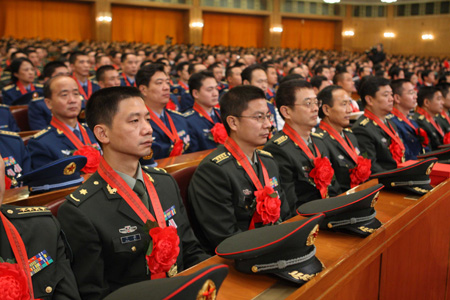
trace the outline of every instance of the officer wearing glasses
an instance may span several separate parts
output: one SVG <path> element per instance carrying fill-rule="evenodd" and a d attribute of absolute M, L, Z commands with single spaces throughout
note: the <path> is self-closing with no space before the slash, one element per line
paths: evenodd
<path fill-rule="evenodd" d="M 283 130 L 275 134 L 265 145 L 264 150 L 270 152 L 279 165 L 281 178 L 281 184 L 289 203 L 291 212 L 294 213 L 296 208 L 302 204 L 312 200 L 335 196 L 339 190 L 339 185 L 333 177 L 333 170 L 328 159 L 329 153 L 320 135 L 311 132 L 317 124 L 318 112 L 322 102 L 318 100 L 310 83 L 303 80 L 291 80 L 282 83 L 277 91 L 276 100 L 277 107 L 285 122 Z M 321 179 L 321 175 L 328 175 Z"/>
<path fill-rule="evenodd" d="M 209 155 L 200 163 L 191 181 L 189 188 L 189 201 L 194 215 L 196 234 L 204 249 L 212 253 L 219 243 L 233 235 L 255 227 L 262 226 L 264 222 L 254 218 L 257 207 L 255 191 L 268 187 L 273 189 L 272 196 L 280 199 L 274 212 L 277 216 L 276 220 L 272 220 L 269 224 L 277 224 L 290 216 L 289 207 L 286 201 L 285 195 L 280 185 L 281 181 L 278 166 L 270 153 L 257 149 L 257 147 L 265 144 L 269 136 L 273 117 L 268 107 L 263 90 L 257 87 L 246 85 L 233 88 L 220 99 L 220 106 L 221 118 L 228 135 L 228 140 Z M 229 144 L 234 144 L 231 151 Z M 252 177 L 252 173 L 258 178 Z"/>

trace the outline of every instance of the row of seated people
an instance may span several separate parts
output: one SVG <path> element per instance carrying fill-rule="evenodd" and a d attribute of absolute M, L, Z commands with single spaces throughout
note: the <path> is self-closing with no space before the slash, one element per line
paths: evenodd
<path fill-rule="evenodd" d="M 89 128 L 79 125 L 76 119 L 80 109 L 80 99 L 75 81 L 67 76 L 57 76 L 48 82 L 50 107 L 64 107 L 67 114 L 59 120 L 54 112 L 52 119 L 55 133 L 62 135 L 82 148 L 97 141 L 103 152 L 96 172 L 79 188 L 69 196 L 58 212 L 58 217 L 73 255 L 71 266 L 76 282 L 76 288 L 83 299 L 99 299 L 122 286 L 150 278 L 172 275 L 207 258 L 221 241 L 237 233 L 261 226 L 280 223 L 294 215 L 298 206 L 309 201 L 336 195 L 367 180 L 370 174 L 397 168 L 406 154 L 406 146 L 398 135 L 395 123 L 386 117 L 393 109 L 394 99 L 388 79 L 369 77 L 362 84 L 361 95 L 365 105 L 364 115 L 353 126 L 353 133 L 347 129 L 350 115 L 353 110 L 349 96 L 342 88 L 335 86 L 326 87 L 317 96 L 309 83 L 302 80 L 283 81 L 277 92 L 276 103 L 279 112 L 285 122 L 284 128 L 271 136 L 273 117 L 262 88 L 249 85 L 238 86 L 225 93 L 220 101 L 220 117 L 226 132 L 225 141 L 201 162 L 194 174 L 188 192 L 188 202 L 196 221 L 194 234 L 188 221 L 178 188 L 172 177 L 163 170 L 146 166 L 141 159 L 150 156 L 154 132 L 151 102 L 147 102 L 146 94 L 158 94 L 168 78 L 158 65 L 151 65 L 139 71 L 151 73 L 146 80 L 157 83 L 141 90 L 131 87 L 116 87 L 99 90 L 87 102 L 86 117 Z M 179 250 L 169 251 L 169 264 L 145 258 L 150 240 L 155 244 L 166 236 L 153 236 L 144 229 L 145 224 L 150 227 L 174 228 L 180 240 Z M 77 292 L 73 293 L 74 281 L 63 283 L 74 278 L 68 275 L 54 286 L 55 294 L 73 295 L 67 298 L 78 299 Z M 20 213 L 20 208 L 2 207 L 3 214 L 13 218 Z M 46 210 L 34 210 L 27 217 L 49 214 Z M 53 102 L 54 94 L 66 97 L 69 101 Z M 53 141 L 45 148 L 47 152 L 54 151 L 57 144 Z M 29 146 L 39 141 L 45 132 L 29 142 Z M 168 97 L 160 105 L 160 110 L 165 112 Z M 314 133 L 319 114 L 323 119 Z M 402 93 L 410 94 L 406 86 L 402 86 Z M 81 130 L 81 138 L 76 137 L 75 129 Z M 47 291 L 35 281 L 36 289 Z M 422 142 L 421 147 L 415 155 L 423 152 Z M 206 85 L 207 77 L 200 83 Z M 64 288 L 72 288 L 71 293 Z"/>

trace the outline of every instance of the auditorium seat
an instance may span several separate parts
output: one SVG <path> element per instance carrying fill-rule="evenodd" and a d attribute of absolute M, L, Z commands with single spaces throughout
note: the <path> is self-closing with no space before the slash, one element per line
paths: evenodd
<path fill-rule="evenodd" d="M 57 199 L 45 205 L 45 206 L 49 208 L 53 215 L 53 216 L 57 217 L 57 212 L 61 204 L 65 202 L 67 200 L 64 198 L 60 199 Z"/>
<path fill-rule="evenodd" d="M 10 109 L 12 114 L 15 119 L 17 124 L 19 127 L 21 131 L 29 131 L 30 129 L 28 121 L 28 105 L 21 105 L 17 106 L 11 106 Z"/>
<path fill-rule="evenodd" d="M 195 220 L 191 210 L 188 203 L 188 187 L 191 179 L 197 167 L 197 165 L 193 166 L 192 166 L 178 170 L 170 174 L 173 176 L 177 183 L 179 187 L 181 196 L 191 225 L 195 233 L 195 222 L 192 222 Z"/>

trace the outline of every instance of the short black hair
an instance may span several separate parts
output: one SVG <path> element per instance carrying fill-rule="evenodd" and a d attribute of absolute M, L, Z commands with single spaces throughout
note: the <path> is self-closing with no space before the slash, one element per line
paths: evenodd
<path fill-rule="evenodd" d="M 110 128 L 114 117 L 117 112 L 120 101 L 131 98 L 138 97 L 144 101 L 142 95 L 138 89 L 134 87 L 122 86 L 124 87 L 112 87 L 101 89 L 93 93 L 86 105 L 86 120 L 89 127 L 94 132 L 94 127 L 99 124 L 104 124 Z"/>
<path fill-rule="evenodd" d="M 136 56 L 136 53 L 132 52 L 134 53 L 123 53 L 121 57 L 121 61 L 122 63 L 126 61 L 124 60 L 126 60 L 128 56 L 132 55 Z"/>
<path fill-rule="evenodd" d="M 311 78 L 310 82 L 312 86 L 318 89 L 320 89 L 320 87 L 324 81 L 328 81 L 328 80 L 325 76 L 321 75 L 316 75 Z"/>
<path fill-rule="evenodd" d="M 431 72 L 434 72 L 429 69 L 426 70 L 423 70 L 421 74 L 421 78 L 423 81 L 425 77 L 428 77 Z"/>
<path fill-rule="evenodd" d="M 419 107 L 423 107 L 424 102 L 426 99 L 431 101 L 433 98 L 435 94 L 435 93 L 440 91 L 437 87 L 431 86 L 424 86 L 422 87 L 421 87 L 418 93 L 417 104 Z"/>
<path fill-rule="evenodd" d="M 231 89 L 222 96 L 219 101 L 220 103 L 220 109 L 221 119 L 223 120 L 223 124 L 229 136 L 231 130 L 226 120 L 228 116 L 240 116 L 248 107 L 248 103 L 253 100 L 261 99 L 265 100 L 265 93 L 259 88 L 254 86 L 248 85 L 245 86 L 241 85 L 242 86 L 237 86 Z"/>
<path fill-rule="evenodd" d="M 287 81 L 294 80 L 303 80 L 305 79 L 302 75 L 294 73 L 295 74 L 290 74 L 282 78 L 279 82 L 279 84 L 280 84 Z"/>
<path fill-rule="evenodd" d="M 408 83 L 412 83 L 408 80 L 404 79 L 396 79 L 398 80 L 393 80 L 390 85 L 392 89 L 394 95 L 401 95 L 403 92 L 403 84 Z"/>
<path fill-rule="evenodd" d="M 176 70 L 177 74 L 178 72 L 182 72 L 184 68 L 186 65 L 189 66 L 189 63 L 187 62 L 182 62 L 178 64 L 177 63 Z"/>
<path fill-rule="evenodd" d="M 111 65 L 104 65 L 97 69 L 96 74 L 96 80 L 98 81 L 102 81 L 104 80 L 104 76 L 105 72 L 113 70 L 117 70 Z"/>
<path fill-rule="evenodd" d="M 188 72 L 189 74 L 193 74 L 195 70 L 195 66 L 200 65 L 204 65 L 201 63 L 191 63 L 193 64 L 189 64 Z"/>
<path fill-rule="evenodd" d="M 254 64 L 247 67 L 243 70 L 241 74 L 242 80 L 243 83 L 245 79 L 246 80 L 250 83 L 252 79 L 252 75 L 255 70 L 261 70 L 265 72 L 266 72 L 265 68 L 262 65 L 258 64 Z"/>
<path fill-rule="evenodd" d="M 165 73 L 164 69 L 164 65 L 158 63 L 154 63 L 156 64 L 147 65 L 140 68 L 136 75 L 136 79 L 135 79 L 137 88 L 138 87 L 142 85 L 147 86 L 148 86 L 151 79 L 155 74 L 157 72 L 161 72 Z"/>
<path fill-rule="evenodd" d="M 79 56 L 86 56 L 88 55 L 84 52 L 80 51 L 75 51 L 71 53 L 69 58 L 69 62 L 70 64 L 74 64 Z"/>
<path fill-rule="evenodd" d="M 46 63 L 43 69 L 43 77 L 46 78 L 51 78 L 56 69 L 62 67 L 68 69 L 66 65 L 63 62 L 59 61 L 53 61 Z"/>
<path fill-rule="evenodd" d="M 244 64 L 238 63 L 235 64 L 227 67 L 225 73 L 225 78 L 227 78 L 231 76 L 232 76 L 233 70 L 235 68 L 239 68 Z"/>
<path fill-rule="evenodd" d="M 51 99 L 52 95 L 52 93 L 51 86 L 53 82 L 57 80 L 57 79 L 62 77 L 66 77 L 70 78 L 69 76 L 63 75 L 59 75 L 52 77 L 44 83 L 43 91 L 44 97 L 45 98 Z"/>
<path fill-rule="evenodd" d="M 399 76 L 400 72 L 404 70 L 402 69 L 397 66 L 394 66 L 390 68 L 388 73 L 392 80 L 393 78 L 394 80 L 394 76 Z"/>
<path fill-rule="evenodd" d="M 342 90 L 344 89 L 340 86 L 336 85 L 332 85 L 326 87 L 319 92 L 317 96 L 318 100 L 322 102 L 322 106 L 319 109 L 319 116 L 322 120 L 325 116 L 325 115 L 323 111 L 323 107 L 325 104 L 331 107 L 333 107 L 334 103 L 333 98 L 333 92 L 337 90 Z"/>
<path fill-rule="evenodd" d="M 441 92 L 444 98 L 446 98 L 448 93 L 449 93 L 450 89 L 450 83 L 446 82 L 442 82 L 435 86 L 441 91 Z"/>
<path fill-rule="evenodd" d="M 361 86 L 359 90 L 359 94 L 361 98 L 361 101 L 365 107 L 366 103 L 365 97 L 368 96 L 375 97 L 376 92 L 378 92 L 380 88 L 380 87 L 389 85 L 390 81 L 387 79 L 383 77 L 371 76 L 365 76 L 363 81 L 361 82 Z"/>
<path fill-rule="evenodd" d="M 195 90 L 199 91 L 203 84 L 203 81 L 207 78 L 213 78 L 215 81 L 215 78 L 212 72 L 207 70 L 206 70 L 199 72 L 195 73 L 191 76 L 190 77 L 188 83 L 189 87 L 189 91 L 192 96 L 193 94 L 194 89 Z"/>
<path fill-rule="evenodd" d="M 10 65 L 11 76 L 11 80 L 14 84 L 15 83 L 19 80 L 18 79 L 14 74 L 14 73 L 18 73 L 21 66 L 24 62 L 28 62 L 34 67 L 33 63 L 27 58 L 25 58 L 21 57 L 23 58 L 18 58 L 13 60 Z"/>
<path fill-rule="evenodd" d="M 305 80 L 290 80 L 280 84 L 277 91 L 276 96 L 276 105 L 279 111 L 282 106 L 292 107 L 296 100 L 295 94 L 298 90 L 303 89 L 312 89 L 312 85 Z M 284 120 L 284 117 L 281 113 L 281 115 Z"/>
<path fill-rule="evenodd" d="M 322 64 L 322 65 L 317 66 L 314 70 L 314 74 L 317 75 L 318 75 L 322 74 L 324 69 L 330 69 L 330 66 Z"/>
<path fill-rule="evenodd" d="M 344 74 L 351 74 L 346 71 L 342 71 L 344 72 L 339 72 L 334 75 L 332 80 L 334 85 L 335 85 L 339 84 L 337 83 L 343 80 L 344 76 Z"/>

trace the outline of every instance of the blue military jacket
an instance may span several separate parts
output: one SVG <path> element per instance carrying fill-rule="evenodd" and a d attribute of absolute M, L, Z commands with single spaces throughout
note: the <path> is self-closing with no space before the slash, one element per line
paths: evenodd
<path fill-rule="evenodd" d="M 405 146 L 405 160 L 416 160 L 418 155 L 423 153 L 429 150 L 428 148 L 423 148 L 420 140 L 416 133 L 416 131 L 411 128 L 408 124 L 394 115 L 389 115 L 388 118 L 393 121 L 397 128 L 399 134 Z M 416 121 L 414 121 L 409 115 L 408 118 L 415 128 L 420 128 Z"/>
<path fill-rule="evenodd" d="M 189 127 L 190 136 L 191 140 L 189 150 L 193 152 L 216 148 L 218 146 L 214 141 L 211 131 L 215 124 L 213 124 L 193 109 L 190 109 L 184 113 Z M 220 113 L 218 109 L 214 108 L 214 113 L 212 118 L 215 123 L 222 123 L 220 117 Z"/>
<path fill-rule="evenodd" d="M 0 104 L 0 130 L 19 132 L 20 130 L 12 114 L 8 105 Z"/>
<path fill-rule="evenodd" d="M 3 104 L 10 105 L 17 99 L 21 97 L 23 95 L 22 94 L 19 88 L 16 84 L 12 84 L 7 86 L 2 90 L 3 98 Z M 32 94 L 37 93 L 40 95 L 44 94 L 43 93 L 43 86 L 40 84 L 34 84 L 35 87 L 35 91 L 31 91 L 28 93 Z"/>
<path fill-rule="evenodd" d="M 11 187 L 17 187 L 21 184 L 15 179 L 20 175 L 26 174 L 31 171 L 31 160 L 29 155 L 21 138 L 18 134 L 14 132 L 4 131 L 0 131 L 0 152 L 2 156 L 3 160 L 5 164 L 5 170 L 6 174 L 11 180 Z"/>

